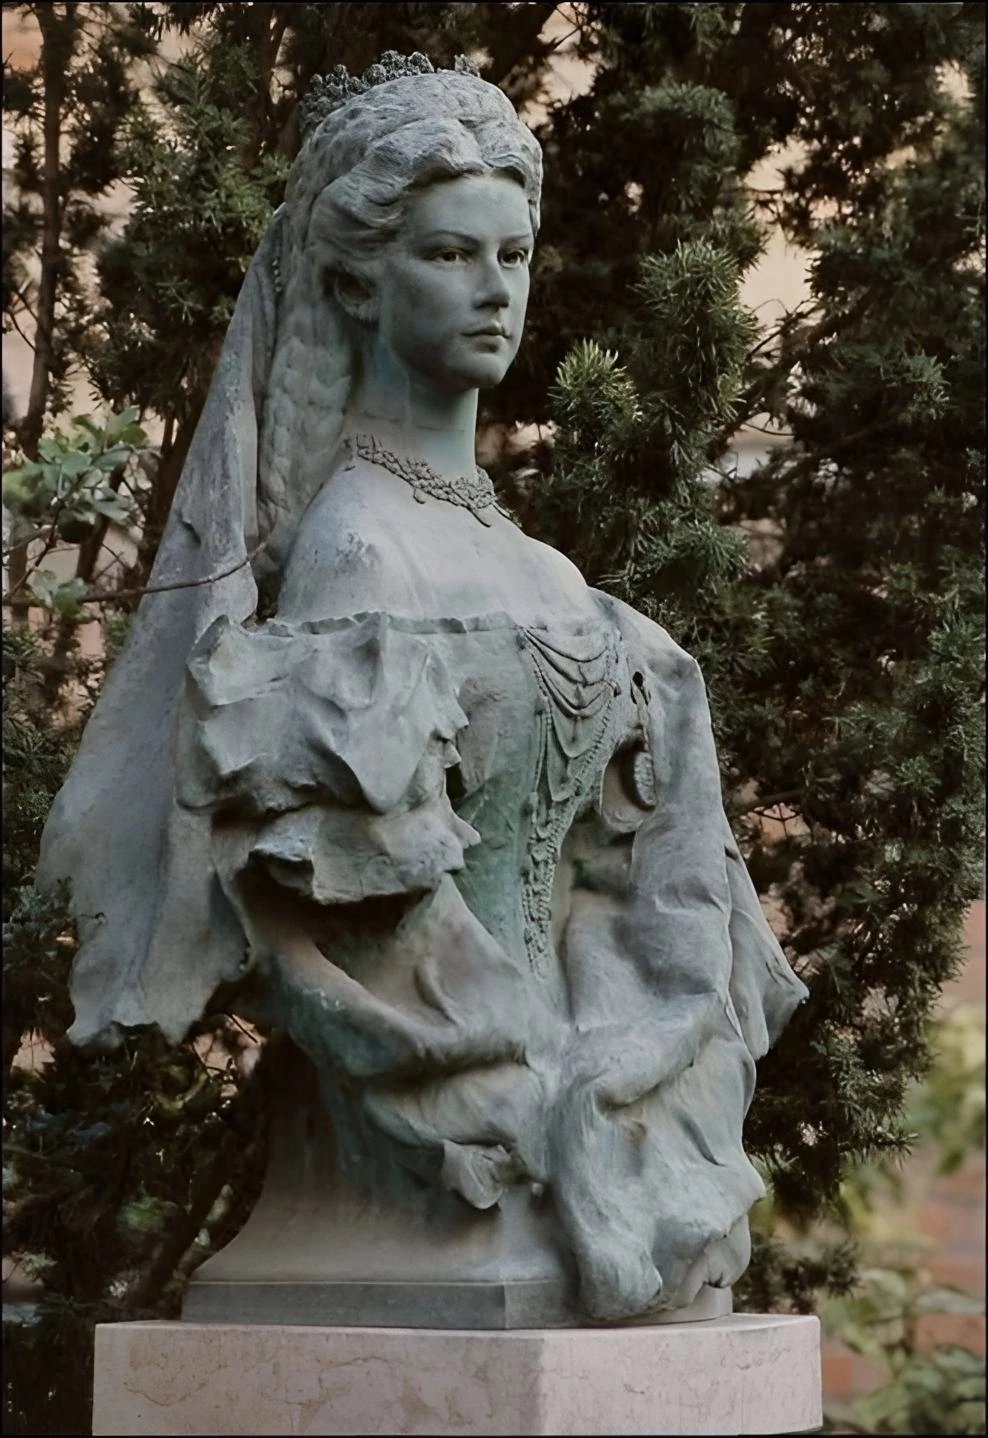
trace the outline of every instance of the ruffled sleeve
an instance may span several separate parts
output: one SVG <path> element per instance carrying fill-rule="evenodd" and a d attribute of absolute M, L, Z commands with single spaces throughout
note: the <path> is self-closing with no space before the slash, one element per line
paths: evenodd
<path fill-rule="evenodd" d="M 770 931 L 726 820 L 705 689 L 698 665 L 657 626 L 614 599 L 599 593 L 597 600 L 621 633 L 640 707 L 636 825 L 598 829 L 597 846 L 624 852 L 624 882 L 574 888 L 565 936 L 567 965 L 581 980 L 574 1002 L 575 1038 L 565 1053 L 553 1123 L 557 1203 L 577 1258 L 586 1311 L 605 1319 L 691 1303 L 703 1284 L 728 1287 L 745 1267 L 750 1251 L 745 1215 L 763 1187 L 742 1146 L 743 1121 L 754 1089 L 755 1059 L 764 1054 L 806 992 Z"/>
<path fill-rule="evenodd" d="M 376 614 L 299 628 L 275 622 L 253 631 L 219 619 L 202 638 L 189 659 L 186 698 L 179 724 L 179 801 L 187 810 L 223 815 L 226 863 L 237 869 L 258 861 L 275 881 L 323 905 L 358 902 L 366 898 L 432 890 L 444 874 L 462 869 L 464 849 L 480 841 L 475 830 L 456 816 L 445 794 L 445 770 L 459 759 L 453 740 L 467 721 L 442 660 L 426 637 L 394 627 L 386 615 Z"/>
<path fill-rule="evenodd" d="M 631 663 L 649 692 L 647 739 L 656 804 L 641 825 L 634 848 L 634 897 L 624 930 L 646 964 L 654 962 L 652 978 L 666 1002 L 698 1015 L 706 997 L 720 1005 L 728 1001 L 750 1054 L 757 1059 L 768 1050 L 808 991 L 789 965 L 765 917 L 723 809 L 719 772 L 704 683 L 698 665 L 657 625 L 603 593 L 597 597 L 613 615 L 623 635 Z"/>

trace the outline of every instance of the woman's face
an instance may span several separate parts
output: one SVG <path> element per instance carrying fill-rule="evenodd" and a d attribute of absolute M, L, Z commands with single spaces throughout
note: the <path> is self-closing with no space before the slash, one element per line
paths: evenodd
<path fill-rule="evenodd" d="M 503 175 L 467 176 L 432 185 L 411 199 L 400 236 L 386 249 L 378 271 L 378 338 L 416 375 L 449 394 L 494 386 L 502 380 L 519 349 L 529 294 L 529 265 L 534 243 L 526 197 L 521 185 Z"/>

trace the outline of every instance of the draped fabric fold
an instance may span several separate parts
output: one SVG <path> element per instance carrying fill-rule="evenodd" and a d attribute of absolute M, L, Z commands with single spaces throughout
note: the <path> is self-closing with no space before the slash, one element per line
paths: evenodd
<path fill-rule="evenodd" d="M 239 973 L 244 941 L 217 886 L 199 882 L 209 867 L 210 827 L 186 812 L 174 812 L 173 730 L 187 659 L 196 640 L 219 615 L 243 623 L 256 610 L 257 586 L 247 557 L 257 546 L 258 439 L 278 317 L 272 262 L 280 244 L 281 213 L 277 213 L 250 265 L 181 477 L 149 581 L 149 588 L 178 582 L 185 587 L 145 595 L 84 732 L 75 762 L 50 814 L 43 835 L 37 881 L 41 889 L 69 879 L 80 942 L 70 985 L 77 1018 L 69 1034 L 76 1043 L 116 1043 L 123 1027 L 156 1023 L 171 1039 L 180 1039 L 218 985 Z"/>
<path fill-rule="evenodd" d="M 656 625 L 600 592 L 573 621 L 533 628 L 499 615 L 423 615 L 410 585 L 405 609 L 340 616 L 328 601 L 323 621 L 257 620 L 257 589 L 248 557 L 257 544 L 258 447 L 278 314 L 273 268 L 281 224 L 277 216 L 250 267 L 149 582 L 185 587 L 145 595 L 45 829 L 38 884 L 70 879 L 81 941 L 72 976 L 75 1041 L 113 1043 L 124 1027 L 154 1023 L 177 1041 L 220 989 L 252 977 L 266 985 L 266 1012 L 315 1063 L 331 1099 L 342 1164 L 370 1172 L 369 1151 L 386 1143 L 395 1202 L 408 1176 L 442 1186 L 478 1212 L 494 1208 L 511 1185 L 548 1185 L 579 1274 L 585 1312 L 605 1320 L 688 1303 L 704 1283 L 729 1285 L 748 1263 L 747 1211 L 762 1187 L 740 1144 L 755 1066 L 805 994 L 770 931 L 725 817 L 704 685 L 696 664 Z"/>
<path fill-rule="evenodd" d="M 697 665 L 657 626 L 606 595 L 598 600 L 619 627 L 629 659 L 647 694 L 646 748 L 651 761 L 655 800 L 632 837 L 625 888 L 608 894 L 593 884 L 575 897 L 565 939 L 567 966 L 584 976 L 574 993 L 575 1040 L 565 1050 L 550 1145 L 558 1199 L 579 1262 L 585 1306 L 601 1318 L 690 1303 L 704 1283 L 727 1287 L 742 1273 L 751 1254 L 745 1215 L 764 1188 L 741 1148 L 742 1124 L 754 1090 L 754 1066 L 807 992 L 789 967 L 765 919 L 724 815 L 705 690 Z"/>

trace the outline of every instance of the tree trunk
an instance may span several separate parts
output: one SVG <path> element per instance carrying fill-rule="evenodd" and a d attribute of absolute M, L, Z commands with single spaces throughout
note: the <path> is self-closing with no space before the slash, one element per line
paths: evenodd
<path fill-rule="evenodd" d="M 41 70 L 43 91 L 42 245 L 33 366 L 27 411 L 19 428 L 22 445 L 29 458 L 37 458 L 37 445 L 42 433 L 44 412 L 49 398 L 54 360 L 54 321 L 60 269 L 62 212 L 60 147 L 66 95 L 66 79 L 78 24 L 73 5 L 52 5 L 36 5 L 35 13 L 41 34 Z"/>
<path fill-rule="evenodd" d="M 36 461 L 50 389 L 54 356 L 53 331 L 59 274 L 61 226 L 60 149 L 68 63 L 73 47 L 77 20 L 71 13 L 73 6 L 39 5 L 33 8 L 41 35 L 40 67 L 43 93 L 42 237 L 40 282 L 38 292 L 32 373 L 27 411 L 17 426 L 18 438 L 27 458 Z M 9 605 L 11 622 L 16 625 L 26 624 L 31 598 L 25 583 L 28 567 L 28 545 L 16 544 L 10 552 L 8 569 L 9 587 L 13 594 Z"/>

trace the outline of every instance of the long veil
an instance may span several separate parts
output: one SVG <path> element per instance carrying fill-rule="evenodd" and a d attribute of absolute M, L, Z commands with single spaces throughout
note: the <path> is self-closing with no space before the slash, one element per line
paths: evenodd
<path fill-rule="evenodd" d="M 70 982 L 77 1017 L 69 1035 L 77 1043 L 114 1043 L 121 1027 L 155 1023 L 173 1040 L 181 1037 L 220 983 L 235 978 L 244 965 L 244 939 L 211 871 L 208 821 L 174 804 L 173 729 L 186 661 L 196 640 L 219 614 L 244 622 L 256 611 L 257 587 L 248 558 L 258 541 L 259 437 L 278 324 L 277 270 L 284 212 L 277 211 L 250 265 L 182 474 L 149 582 L 150 588 L 180 581 L 185 587 L 145 595 L 84 732 L 78 754 L 45 826 L 36 883 L 43 890 L 70 878 L 80 943 Z"/>

